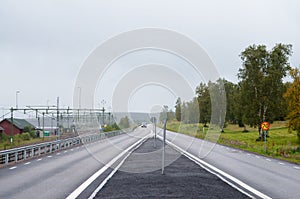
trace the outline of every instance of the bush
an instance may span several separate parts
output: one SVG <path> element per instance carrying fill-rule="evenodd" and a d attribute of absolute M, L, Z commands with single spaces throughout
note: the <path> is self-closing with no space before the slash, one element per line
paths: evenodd
<path fill-rule="evenodd" d="M 120 129 L 116 123 L 114 123 L 114 124 L 106 126 L 104 129 L 104 132 L 106 132 L 120 130 Z"/>
<path fill-rule="evenodd" d="M 36 132 L 34 131 L 30 131 L 29 133 L 31 138 L 36 138 L 37 136 Z"/>
<path fill-rule="evenodd" d="M 0 141 L 3 141 L 4 142 L 9 140 L 9 136 L 3 132 L 3 133 L 0 134 Z"/>
<path fill-rule="evenodd" d="M 26 132 L 27 133 L 22 133 L 21 135 L 21 139 L 26 140 L 30 140 L 31 138 L 31 137 L 30 133 Z"/>

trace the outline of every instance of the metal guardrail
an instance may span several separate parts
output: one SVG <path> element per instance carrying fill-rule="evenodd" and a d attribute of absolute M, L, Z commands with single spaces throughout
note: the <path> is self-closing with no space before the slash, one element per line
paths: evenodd
<path fill-rule="evenodd" d="M 87 143 L 89 143 L 119 135 L 125 133 L 122 131 L 113 131 L 109 132 L 80 136 L 72 138 L 65 139 L 63 140 L 59 140 L 32 145 L 22 147 L 18 148 L 1 151 L 0 152 L 0 165 L 6 165 L 13 162 L 17 162 L 29 158 L 37 157 L 52 153 L 56 151 L 63 150 L 77 145 L 81 145 Z"/>

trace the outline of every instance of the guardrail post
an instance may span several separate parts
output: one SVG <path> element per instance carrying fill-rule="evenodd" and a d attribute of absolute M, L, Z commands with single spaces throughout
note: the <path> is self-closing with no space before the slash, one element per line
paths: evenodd
<path fill-rule="evenodd" d="M 50 153 L 52 153 L 52 143 L 50 143 Z"/>
<path fill-rule="evenodd" d="M 24 155 L 23 159 L 26 160 L 26 155 L 27 157 L 26 150 L 25 148 L 24 151 L 23 155 Z"/>
<path fill-rule="evenodd" d="M 5 156 L 5 164 L 8 164 L 9 159 L 9 155 L 8 152 Z"/>
<path fill-rule="evenodd" d="M 19 161 L 18 160 L 18 152 L 15 152 L 15 162 Z"/>
<path fill-rule="evenodd" d="M 31 157 L 35 156 L 34 155 L 34 148 L 32 148 L 31 151 Z"/>
<path fill-rule="evenodd" d="M 41 149 L 39 145 L 38 150 L 38 156 L 42 155 L 41 154 Z"/>

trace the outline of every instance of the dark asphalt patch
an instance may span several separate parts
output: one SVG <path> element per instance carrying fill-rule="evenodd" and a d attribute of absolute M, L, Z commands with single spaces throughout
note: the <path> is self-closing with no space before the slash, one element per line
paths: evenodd
<path fill-rule="evenodd" d="M 128 173 L 121 170 L 128 170 L 125 168 L 137 168 L 137 170 L 158 162 L 161 164 L 161 156 L 157 156 L 152 158 L 147 157 L 143 161 L 132 154 L 121 167 L 96 196 L 95 198 L 131 198 L 204 198 L 248 198 L 247 196 L 233 188 L 214 175 L 210 173 L 195 163 L 184 156 L 181 156 L 165 168 L 165 174 L 161 175 L 161 170 L 158 170 L 146 173 Z M 162 142 L 157 139 L 157 148 L 153 148 L 153 139 L 149 139 L 134 152 L 137 153 L 148 153 L 157 150 L 162 147 Z M 173 155 L 179 155 L 178 152 L 168 147 L 166 149 L 166 160 Z"/>

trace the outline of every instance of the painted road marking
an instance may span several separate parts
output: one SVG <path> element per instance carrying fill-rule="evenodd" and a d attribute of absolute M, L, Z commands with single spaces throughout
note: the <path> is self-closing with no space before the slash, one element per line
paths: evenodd
<path fill-rule="evenodd" d="M 300 167 L 296 166 L 295 166 L 292 168 L 300 170 Z"/>
<path fill-rule="evenodd" d="M 277 162 L 281 165 L 285 165 L 285 164 L 281 162 Z"/>
<path fill-rule="evenodd" d="M 35 161 L 41 161 L 43 159 L 38 159 Z"/>
<path fill-rule="evenodd" d="M 64 151 L 64 153 L 67 153 L 69 151 Z"/>
<path fill-rule="evenodd" d="M 251 154 L 247 153 L 248 156 L 251 156 Z"/>
<path fill-rule="evenodd" d="M 175 148 L 180 151 L 190 159 L 197 163 L 198 164 L 205 169 L 213 173 L 226 182 L 231 185 L 235 187 L 236 189 L 252 198 L 249 194 L 237 187 L 233 184 L 227 180 L 224 178 L 226 178 L 237 184 L 250 192 L 262 198 L 266 199 L 270 199 L 272 198 L 268 196 L 250 186 L 236 178 L 210 164 L 191 154 L 174 144 L 167 140 L 166 141 L 167 143 Z M 157 136 L 161 139 L 163 138 L 161 136 Z"/>
<path fill-rule="evenodd" d="M 267 158 L 266 160 L 270 162 L 273 160 Z"/>
<path fill-rule="evenodd" d="M 90 196 L 88 199 L 94 199 L 99 191 L 103 188 L 108 181 L 118 170 L 124 163 L 126 159 L 130 156 L 132 152 L 141 146 L 147 139 L 146 139 L 140 143 L 132 150 L 128 153 L 118 165 L 102 182 L 95 190 Z"/>
<path fill-rule="evenodd" d="M 73 149 L 70 150 L 73 151 Z"/>
<path fill-rule="evenodd" d="M 8 169 L 12 170 L 18 168 L 15 166 Z"/>
<path fill-rule="evenodd" d="M 51 158 L 53 157 L 49 155 L 49 156 L 46 157 Z"/>
<path fill-rule="evenodd" d="M 135 143 L 129 147 L 125 150 L 122 151 L 119 155 L 114 158 L 108 163 L 105 165 L 95 173 L 88 179 L 75 190 L 66 198 L 69 199 L 76 199 L 89 185 L 103 173 L 109 168 L 118 160 L 125 154 L 143 141 L 149 138 L 151 136 L 149 135 L 148 135 L 143 138 L 139 140 Z"/>
<path fill-rule="evenodd" d="M 256 155 L 255 157 L 259 159 L 260 157 Z"/>
<path fill-rule="evenodd" d="M 23 165 L 28 165 L 32 163 L 30 162 L 28 162 Z"/>

